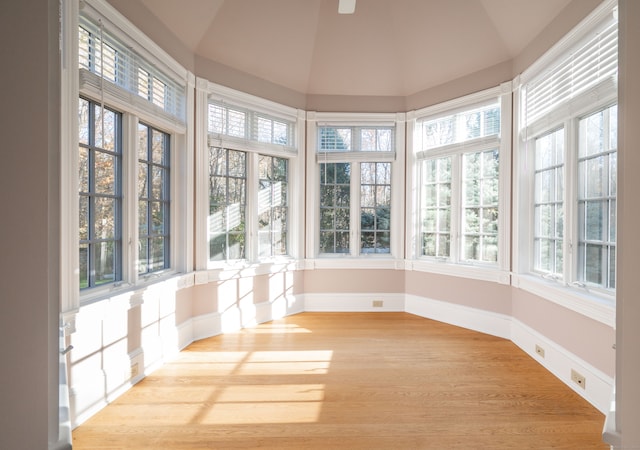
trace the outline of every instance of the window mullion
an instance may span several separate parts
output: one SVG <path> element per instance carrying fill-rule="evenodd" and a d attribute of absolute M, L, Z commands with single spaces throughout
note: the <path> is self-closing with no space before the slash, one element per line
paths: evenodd
<path fill-rule="evenodd" d="M 461 200 L 462 191 L 461 187 L 462 179 L 462 163 L 461 165 L 462 154 L 458 153 L 451 156 L 451 199 L 450 212 L 451 216 L 450 221 L 451 226 L 450 231 L 451 234 L 450 239 L 451 244 L 450 251 L 450 261 L 457 264 L 461 259 L 460 253 L 462 250 L 460 245 L 461 239 L 461 222 L 463 218 L 462 211 L 463 203 Z"/>
<path fill-rule="evenodd" d="M 138 213 L 137 174 L 137 145 L 136 132 L 138 125 L 138 118 L 132 114 L 125 113 L 123 116 L 122 139 L 123 148 L 122 155 L 122 249 L 122 281 L 134 284 L 137 280 L 137 269 L 138 255 L 136 251 L 138 240 L 138 230 L 137 221 Z"/>
<path fill-rule="evenodd" d="M 258 261 L 259 250 L 258 247 L 258 225 L 257 221 L 258 215 L 258 203 L 257 194 L 259 190 L 258 181 L 258 154 L 254 152 L 247 152 L 246 184 L 246 210 L 245 214 L 246 252 L 246 257 L 247 261 L 255 262 Z"/>
<path fill-rule="evenodd" d="M 578 181 L 579 177 L 578 170 L 578 148 L 579 140 L 577 123 L 577 119 L 566 120 L 564 124 L 565 130 L 565 163 L 564 170 L 565 184 L 564 197 L 565 217 L 563 235 L 564 237 L 563 248 L 564 255 L 568 255 L 563 260 L 563 276 L 566 283 L 570 284 L 574 282 L 579 278 L 577 275 L 577 261 L 579 250 L 577 247 L 579 243 L 579 234 Z"/>
<path fill-rule="evenodd" d="M 361 212 L 360 201 L 361 195 L 360 191 L 361 171 L 361 163 L 352 161 L 351 166 L 350 193 L 350 256 L 360 256 L 360 235 L 361 229 L 360 218 Z"/>

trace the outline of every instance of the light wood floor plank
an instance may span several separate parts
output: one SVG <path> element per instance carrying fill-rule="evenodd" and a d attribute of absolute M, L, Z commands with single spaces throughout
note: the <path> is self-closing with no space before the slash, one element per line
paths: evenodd
<path fill-rule="evenodd" d="M 194 343 L 172 361 L 150 375 L 73 432 L 74 449 L 154 449 L 158 450 L 247 448 L 280 449 L 607 449 L 600 439 L 604 416 L 511 342 L 404 313 L 305 313 Z"/>

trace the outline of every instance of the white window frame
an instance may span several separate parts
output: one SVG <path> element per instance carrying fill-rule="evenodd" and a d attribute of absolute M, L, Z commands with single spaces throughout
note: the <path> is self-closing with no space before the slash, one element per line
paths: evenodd
<path fill-rule="evenodd" d="M 511 147 L 512 84 L 508 81 L 500 86 L 430 107 L 408 113 L 408 117 L 407 198 L 407 209 L 411 214 L 407 221 L 406 237 L 407 269 L 495 282 L 510 285 L 510 249 L 511 227 L 510 219 Z M 461 259 L 459 242 L 461 238 L 461 163 L 463 154 L 496 148 L 499 152 L 498 258 L 496 263 L 474 262 Z M 423 160 L 449 155 L 453 156 L 451 220 L 452 229 L 450 258 L 427 257 L 421 255 L 421 225 L 420 221 L 422 165 Z M 442 147 L 424 149 L 422 139 L 422 122 L 478 108 L 496 101 L 500 106 L 500 136 L 481 137 Z"/>
<path fill-rule="evenodd" d="M 547 110 L 533 121 L 527 122 L 526 106 L 524 99 L 527 83 L 547 72 L 576 48 L 599 33 L 604 23 L 611 21 L 617 15 L 617 1 L 607 0 L 598 7 L 569 34 L 514 81 L 517 87 L 514 97 L 516 104 L 514 114 L 517 133 L 514 139 L 514 212 L 513 265 L 512 284 L 516 287 L 523 289 L 609 326 L 615 326 L 615 291 L 586 287 L 577 282 L 575 265 L 577 261 L 578 227 L 577 213 L 578 207 L 577 193 L 578 183 L 578 124 L 580 119 L 602 110 L 617 103 L 617 83 L 615 79 L 606 78 Z M 535 139 L 560 128 L 564 128 L 565 141 L 564 184 L 564 218 L 563 255 L 564 263 L 562 280 L 534 270 L 533 212 L 534 186 L 534 153 Z"/>
<path fill-rule="evenodd" d="M 307 112 L 308 131 L 306 145 L 307 156 L 306 227 L 306 268 L 380 268 L 399 269 L 404 267 L 404 193 L 405 129 L 406 115 L 402 113 L 343 113 L 315 112 Z M 352 170 L 351 181 L 351 197 L 350 254 L 341 254 L 319 255 L 320 207 L 320 163 L 349 162 L 357 165 L 357 170 Z M 360 214 L 353 214 L 354 209 L 360 209 L 360 175 L 359 164 L 366 162 L 391 162 L 391 225 L 390 253 L 359 253 L 360 236 Z M 354 141 L 354 147 L 349 151 L 330 150 L 322 153 L 318 153 L 318 130 L 320 126 L 337 127 L 371 128 L 378 127 L 393 127 L 395 139 L 392 143 L 393 151 L 361 151 L 358 142 Z"/>
<path fill-rule="evenodd" d="M 303 257 L 304 227 L 304 196 L 295 194 L 304 191 L 304 152 L 298 149 L 299 142 L 304 142 L 305 118 L 303 111 L 257 97 L 198 78 L 196 82 L 196 129 L 205 131 L 199 132 L 196 137 L 196 208 L 196 285 L 235 276 L 267 274 L 276 271 L 297 269 Z M 244 259 L 231 261 L 210 261 L 208 236 L 209 194 L 208 152 L 210 146 L 247 152 L 246 211 L 246 246 Z M 258 232 L 257 228 L 258 204 L 258 154 L 288 158 L 289 215 L 288 220 L 288 255 L 260 258 L 258 254 Z M 243 137 L 209 132 L 208 112 L 210 103 L 227 106 L 231 109 L 244 111 L 248 117 Z M 264 117 L 291 123 L 291 139 L 289 145 L 258 141 L 257 127 L 249 126 L 253 121 Z"/>
<path fill-rule="evenodd" d="M 189 149 L 193 147 L 193 136 L 185 124 L 192 121 L 194 76 L 185 69 L 104 0 L 84 0 L 82 12 L 90 10 L 93 17 L 99 17 L 109 33 L 143 55 L 169 77 L 185 88 L 186 116 L 182 118 L 171 116 L 157 106 L 105 80 L 96 75 L 78 67 L 78 36 L 80 8 L 78 0 L 64 3 L 62 18 L 62 96 L 61 115 L 64 119 L 61 132 L 61 145 L 64 150 L 61 156 L 61 231 L 61 271 L 62 319 L 70 333 L 75 329 L 75 315 L 82 305 L 121 295 L 130 295 L 130 307 L 144 302 L 139 290 L 156 281 L 162 281 L 192 270 L 192 202 L 193 156 Z M 79 237 L 78 220 L 78 100 L 81 96 L 122 113 L 122 197 L 122 279 L 118 282 L 80 291 L 78 272 L 79 263 L 78 248 Z M 170 268 L 139 276 L 136 269 L 137 251 L 137 131 L 138 120 L 170 135 L 171 161 L 170 197 L 171 201 L 170 224 L 171 235 L 170 252 Z"/>

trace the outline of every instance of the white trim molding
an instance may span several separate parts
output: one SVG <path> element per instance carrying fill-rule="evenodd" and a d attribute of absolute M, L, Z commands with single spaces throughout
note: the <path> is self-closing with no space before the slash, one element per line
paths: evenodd
<path fill-rule="evenodd" d="M 604 414 L 610 410 L 611 395 L 614 384 L 613 378 L 607 375 L 548 338 L 516 319 L 511 319 L 511 341 L 546 368 L 550 372 Z M 571 380 L 572 369 L 585 377 L 584 389 Z M 544 349 L 544 358 L 536 352 L 536 344 Z"/>

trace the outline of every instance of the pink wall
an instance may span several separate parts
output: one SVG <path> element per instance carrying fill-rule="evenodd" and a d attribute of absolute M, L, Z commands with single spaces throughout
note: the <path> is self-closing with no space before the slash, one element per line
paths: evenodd
<path fill-rule="evenodd" d="M 511 315 L 511 290 L 510 286 L 501 285 L 497 283 L 423 272 L 407 271 L 405 275 L 406 283 L 406 293 L 424 298 L 443 301 L 506 315 Z"/>
<path fill-rule="evenodd" d="M 330 293 L 400 293 L 404 292 L 404 271 L 394 270 L 362 269 L 317 269 L 304 271 L 304 292 L 309 294 Z"/>
<path fill-rule="evenodd" d="M 615 351 L 612 346 L 615 342 L 615 330 L 609 326 L 584 316 L 571 310 L 520 289 L 512 288 L 512 317 L 528 326 L 613 378 L 615 365 Z"/>

